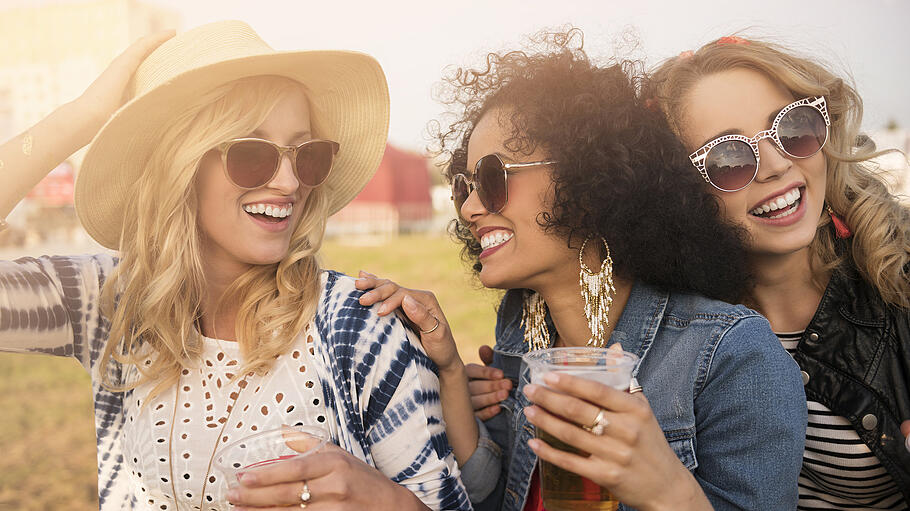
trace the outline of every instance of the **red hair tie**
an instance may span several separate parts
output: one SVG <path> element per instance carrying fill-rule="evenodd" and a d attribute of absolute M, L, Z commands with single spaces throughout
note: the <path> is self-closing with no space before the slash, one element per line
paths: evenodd
<path fill-rule="evenodd" d="M 852 232 L 841 217 L 834 212 L 830 206 L 826 204 L 825 206 L 827 211 L 830 216 L 835 227 L 836 237 L 843 239 L 848 238 L 852 236 Z"/>
<path fill-rule="evenodd" d="M 682 59 L 687 59 L 693 56 L 694 52 L 691 50 L 687 50 L 680 52 L 677 58 Z"/>
<path fill-rule="evenodd" d="M 743 45 L 747 45 L 751 42 L 745 39 L 735 36 L 726 36 L 719 39 L 716 44 L 721 45 L 732 44 Z"/>

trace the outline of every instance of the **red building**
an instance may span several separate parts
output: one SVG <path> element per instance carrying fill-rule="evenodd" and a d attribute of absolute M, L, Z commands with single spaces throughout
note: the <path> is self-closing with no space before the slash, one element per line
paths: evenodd
<path fill-rule="evenodd" d="M 328 228 L 330 234 L 392 234 L 425 230 L 430 226 L 433 213 L 430 192 L 431 185 L 428 170 L 428 160 L 421 155 L 399 149 L 387 144 L 385 152 L 376 174 L 356 198 L 348 205 L 331 218 Z"/>

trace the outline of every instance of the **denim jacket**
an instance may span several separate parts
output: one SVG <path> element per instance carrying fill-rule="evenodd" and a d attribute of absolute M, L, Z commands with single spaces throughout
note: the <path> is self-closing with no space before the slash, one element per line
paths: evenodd
<path fill-rule="evenodd" d="M 637 282 L 610 339 L 641 358 L 634 372 L 669 444 L 681 462 L 691 471 L 716 510 L 783 510 L 796 508 L 798 475 L 802 461 L 807 414 L 805 397 L 799 368 L 771 330 L 767 320 L 752 310 L 689 294 L 664 292 Z M 537 458 L 526 442 L 535 435 L 522 410 L 531 404 L 521 391 L 529 379 L 528 369 L 520 361 L 526 351 L 521 324 L 522 290 L 510 290 L 504 298 L 498 312 L 494 362 L 514 384 L 508 399 L 501 403 L 502 412 L 482 424 L 479 447 L 462 468 L 462 477 L 477 510 L 522 511 Z M 620 510 L 631 510 L 630 506 L 621 505 Z"/>

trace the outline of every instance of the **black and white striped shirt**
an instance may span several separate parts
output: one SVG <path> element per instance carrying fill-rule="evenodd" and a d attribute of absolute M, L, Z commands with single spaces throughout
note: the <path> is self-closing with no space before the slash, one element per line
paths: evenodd
<path fill-rule="evenodd" d="M 907 503 L 891 477 L 882 466 L 879 460 L 859 437 L 848 420 L 836 414 L 820 403 L 808 400 L 808 420 L 804 458 L 799 480 L 799 510 L 835 509 L 840 510 L 908 510 Z M 777 333 L 787 353 L 794 354 L 803 332 Z"/>

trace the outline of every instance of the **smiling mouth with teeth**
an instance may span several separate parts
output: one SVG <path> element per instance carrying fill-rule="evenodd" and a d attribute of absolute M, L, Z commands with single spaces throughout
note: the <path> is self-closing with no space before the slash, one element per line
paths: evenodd
<path fill-rule="evenodd" d="M 480 243 L 483 250 L 499 246 L 508 241 L 513 237 L 513 233 L 504 231 L 494 231 L 484 235 L 480 240 Z"/>
<path fill-rule="evenodd" d="M 798 209 L 801 199 L 801 191 L 798 186 L 782 195 L 772 199 L 750 211 L 751 215 L 761 218 L 774 219 L 785 217 L 791 215 Z"/>
<path fill-rule="evenodd" d="M 293 213 L 293 204 L 288 204 L 284 206 L 280 206 L 269 204 L 261 204 L 248 204 L 243 206 L 243 210 L 248 214 L 263 220 L 276 223 L 282 221 Z"/>

